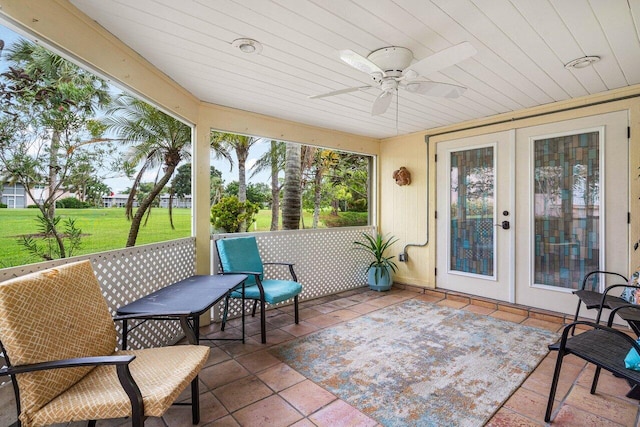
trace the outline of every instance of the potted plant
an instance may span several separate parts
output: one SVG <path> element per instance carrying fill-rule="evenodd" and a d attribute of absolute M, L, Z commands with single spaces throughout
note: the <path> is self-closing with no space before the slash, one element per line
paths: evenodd
<path fill-rule="evenodd" d="M 367 272 L 368 284 L 370 289 L 378 291 L 386 291 L 390 289 L 392 284 L 392 273 L 397 272 L 397 266 L 392 260 L 395 256 L 386 257 L 384 254 L 387 249 L 398 240 L 392 236 L 385 238 L 379 234 L 372 236 L 367 233 L 363 233 L 364 240 L 354 242 L 358 249 L 364 250 L 372 255 L 374 259 L 369 265 Z"/>

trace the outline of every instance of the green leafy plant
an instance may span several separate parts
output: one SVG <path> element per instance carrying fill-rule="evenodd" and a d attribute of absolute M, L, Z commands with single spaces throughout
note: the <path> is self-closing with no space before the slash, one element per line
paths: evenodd
<path fill-rule="evenodd" d="M 369 265 L 368 268 L 380 267 L 381 275 L 386 276 L 389 269 L 395 273 L 397 270 L 397 265 L 392 260 L 396 256 L 385 256 L 385 251 L 399 239 L 392 236 L 386 238 L 379 234 L 372 236 L 367 233 L 362 233 L 364 239 L 361 241 L 355 241 L 356 249 L 363 250 L 371 254 L 374 259 Z M 376 283 L 378 278 L 376 274 Z"/>
<path fill-rule="evenodd" d="M 35 256 L 44 260 L 50 260 L 62 258 L 56 239 L 59 238 L 66 241 L 66 257 L 70 257 L 74 255 L 81 246 L 82 230 L 76 226 L 75 219 L 71 218 L 65 219 L 63 223 L 64 233 L 57 236 L 53 233 L 53 227 L 58 227 L 62 218 L 58 216 L 54 217 L 53 222 L 48 221 L 43 215 L 38 215 L 37 220 L 39 233 L 36 235 L 28 235 L 22 236 L 19 242 L 30 253 Z"/>
<path fill-rule="evenodd" d="M 255 216 L 259 210 L 259 205 L 249 202 L 240 202 L 236 196 L 229 196 L 221 199 L 220 202 L 212 206 L 210 221 L 214 228 L 230 233 L 241 232 L 246 232 L 248 228 L 255 220 Z M 242 223 L 246 224 L 246 229 L 241 229 Z"/>

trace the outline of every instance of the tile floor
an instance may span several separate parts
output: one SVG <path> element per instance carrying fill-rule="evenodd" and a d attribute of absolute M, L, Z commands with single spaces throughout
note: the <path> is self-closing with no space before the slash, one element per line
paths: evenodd
<path fill-rule="evenodd" d="M 258 319 L 247 318 L 247 342 L 203 341 L 211 346 L 211 355 L 200 375 L 201 387 L 201 426 L 378 426 L 377 422 L 306 378 L 268 353 L 269 347 L 411 298 L 415 298 L 519 323 L 557 331 L 567 319 L 563 315 L 453 293 L 404 287 L 381 293 L 362 288 L 301 303 L 300 324 L 294 324 L 292 306 L 267 311 L 267 344 L 261 345 Z M 596 396 L 588 393 L 594 370 L 592 366 L 570 355 L 565 358 L 554 411 L 553 426 L 639 426 L 639 402 L 623 397 L 629 388 L 624 380 L 619 379 L 606 372 L 602 372 Z M 544 426 L 544 412 L 555 361 L 555 353 L 550 353 L 488 422 L 487 426 Z M 172 427 L 191 426 L 190 407 L 174 406 L 161 418 L 148 418 L 146 427 Z M 223 333 L 217 323 L 201 328 L 201 336 L 213 338 L 238 334 L 239 319 L 234 319 Z M 127 425 L 125 420 L 98 421 L 99 427 Z"/>

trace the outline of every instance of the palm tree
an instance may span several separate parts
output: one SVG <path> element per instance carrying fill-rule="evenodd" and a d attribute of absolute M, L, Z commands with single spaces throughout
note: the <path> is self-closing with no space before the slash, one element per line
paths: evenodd
<path fill-rule="evenodd" d="M 113 107 L 109 110 L 106 122 L 109 128 L 117 133 L 125 144 L 132 144 L 125 156 L 125 168 L 140 165 L 140 169 L 136 175 L 126 206 L 126 217 L 132 221 L 126 245 L 130 247 L 135 245 L 142 219 L 151 206 L 152 202 L 160 193 L 169 181 L 181 161 L 190 159 L 191 130 L 189 126 L 143 102 L 128 95 L 121 95 L 116 100 Z M 136 193 L 145 172 L 154 168 L 158 169 L 153 188 L 140 203 L 134 215 L 133 209 Z"/>
<path fill-rule="evenodd" d="M 285 173 L 282 215 L 282 229 L 289 230 L 299 229 L 300 225 L 301 209 L 301 146 L 298 144 L 286 142 L 286 156 Z"/>
<path fill-rule="evenodd" d="M 246 163 L 250 149 L 253 145 L 262 139 L 256 137 L 212 131 L 210 138 L 210 145 L 217 159 L 222 157 L 228 160 L 232 168 L 233 162 L 230 153 L 231 150 L 235 151 L 236 157 L 238 161 L 238 180 L 239 184 L 238 193 L 238 200 L 242 203 L 247 202 L 246 191 Z M 240 229 L 246 230 L 246 223 L 242 223 Z"/>
<path fill-rule="evenodd" d="M 285 169 L 285 158 L 286 144 L 282 142 L 272 140 L 270 149 L 259 158 L 252 168 L 251 178 L 266 169 L 270 169 L 271 175 L 271 188 L 272 200 L 271 213 L 272 211 L 270 230 L 274 231 L 278 230 L 280 202 L 280 190 L 281 188 L 278 177 L 280 171 Z"/>

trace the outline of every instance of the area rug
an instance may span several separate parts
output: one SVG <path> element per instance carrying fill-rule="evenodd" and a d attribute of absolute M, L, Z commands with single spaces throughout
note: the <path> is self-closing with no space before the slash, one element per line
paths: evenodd
<path fill-rule="evenodd" d="M 482 426 L 518 387 L 548 352 L 547 345 L 555 341 L 559 334 L 544 330 L 416 300 L 410 300 L 289 342 L 272 349 L 272 353 L 299 372 L 385 426 Z"/>

